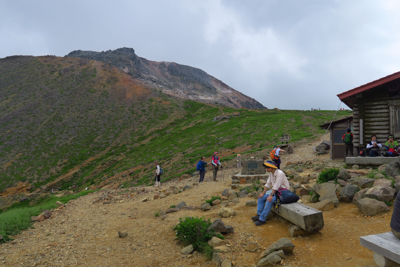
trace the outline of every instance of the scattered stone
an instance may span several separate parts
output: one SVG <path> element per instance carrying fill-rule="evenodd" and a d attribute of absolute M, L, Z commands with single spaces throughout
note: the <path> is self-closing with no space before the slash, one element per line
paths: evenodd
<path fill-rule="evenodd" d="M 253 243 L 248 243 L 245 248 L 245 250 L 251 252 L 255 252 L 259 249 L 260 249 L 259 245 L 256 243 L 251 242 Z"/>
<path fill-rule="evenodd" d="M 355 164 L 352 166 L 353 171 L 354 170 L 359 170 L 359 165 Z"/>
<path fill-rule="evenodd" d="M 180 192 L 181 191 L 177 188 L 174 188 L 172 193 L 175 194 L 179 194 Z"/>
<path fill-rule="evenodd" d="M 385 171 L 388 164 L 382 164 L 384 165 L 380 165 L 378 168 L 378 172 L 384 172 Z"/>
<path fill-rule="evenodd" d="M 366 188 L 362 189 L 355 194 L 353 198 L 353 204 L 357 205 L 359 200 L 360 200 L 365 197 L 366 192 L 370 189 L 369 188 Z"/>
<path fill-rule="evenodd" d="M 385 176 L 381 173 L 376 173 L 374 176 L 375 179 L 385 179 Z"/>
<path fill-rule="evenodd" d="M 313 190 L 320 196 L 319 199 L 321 201 L 328 199 L 332 200 L 336 208 L 339 204 L 339 201 L 336 194 L 336 188 L 335 184 L 327 183 L 323 183 L 321 184 L 314 184 L 312 187 Z"/>
<path fill-rule="evenodd" d="M 232 190 L 236 190 L 240 188 L 240 186 L 236 184 L 232 184 L 231 187 Z"/>
<path fill-rule="evenodd" d="M 354 184 L 360 187 L 360 188 L 364 188 L 371 187 L 375 181 L 375 179 L 369 178 L 351 178 L 346 182 Z"/>
<path fill-rule="evenodd" d="M 351 176 L 349 172 L 345 169 L 341 169 L 337 177 L 337 179 L 340 179 L 346 181 L 351 178 Z"/>
<path fill-rule="evenodd" d="M 234 190 L 230 189 L 226 189 L 222 192 L 222 196 L 229 198 L 227 199 L 232 199 L 237 198 L 237 194 Z"/>
<path fill-rule="evenodd" d="M 181 209 L 176 208 L 170 208 L 168 209 L 164 212 L 169 213 L 177 212 Z"/>
<path fill-rule="evenodd" d="M 221 202 L 221 200 L 217 199 L 213 201 L 212 204 L 214 206 L 219 205 Z"/>
<path fill-rule="evenodd" d="M 226 207 L 230 204 L 227 202 L 222 202 L 220 204 L 222 207 Z"/>
<path fill-rule="evenodd" d="M 203 203 L 200 208 L 201 208 L 202 211 L 207 211 L 211 209 L 211 205 L 208 203 Z"/>
<path fill-rule="evenodd" d="M 346 202 L 351 202 L 353 199 L 355 195 L 360 189 L 357 185 L 352 184 L 348 184 L 342 188 L 340 192 L 340 196 L 341 200 L 348 201 Z"/>
<path fill-rule="evenodd" d="M 308 184 L 310 180 L 310 178 L 306 176 L 300 176 L 302 177 L 298 180 L 300 184 Z"/>
<path fill-rule="evenodd" d="M 392 187 L 392 180 L 387 179 L 383 178 L 384 179 L 378 179 L 374 181 L 373 186 L 391 187 Z M 376 176 L 375 177 L 376 179 Z"/>
<path fill-rule="evenodd" d="M 400 163 L 398 162 L 394 162 L 396 163 L 391 163 L 387 165 L 385 170 L 385 174 L 393 178 L 394 178 L 400 174 Z"/>
<path fill-rule="evenodd" d="M 277 251 L 275 251 L 269 254 L 265 257 L 263 258 L 259 261 L 257 266 L 260 267 L 272 266 L 278 263 L 280 263 L 285 256 L 284 252 L 281 250 Z"/>
<path fill-rule="evenodd" d="M 337 183 L 343 187 L 347 185 L 348 183 L 345 181 L 341 179 L 337 179 Z"/>
<path fill-rule="evenodd" d="M 192 253 L 194 250 L 193 245 L 191 244 L 185 247 L 181 250 L 182 254 L 183 254 L 187 255 Z"/>
<path fill-rule="evenodd" d="M 377 185 L 379 186 L 374 186 L 366 191 L 365 196 L 365 197 L 377 199 L 381 201 L 391 201 L 394 197 L 394 195 L 396 190 L 394 188 L 381 186 Z"/>
<path fill-rule="evenodd" d="M 225 225 L 221 219 L 216 219 L 210 226 L 208 229 L 209 230 L 215 230 L 213 231 L 218 232 L 223 234 L 234 233 L 233 228 L 233 227 L 229 225 Z"/>
<path fill-rule="evenodd" d="M 246 190 L 243 190 L 239 192 L 239 198 L 242 198 L 247 197 L 247 193 L 248 194 Z"/>
<path fill-rule="evenodd" d="M 181 209 L 182 209 L 182 208 L 187 206 L 185 202 L 183 201 L 175 206 L 177 207 L 175 208 Z"/>
<path fill-rule="evenodd" d="M 230 259 L 226 259 L 222 261 L 221 266 L 222 267 L 231 267 L 232 265 L 232 263 Z"/>
<path fill-rule="evenodd" d="M 295 189 L 295 194 L 301 197 L 303 195 L 307 195 L 309 194 L 307 189 L 303 188 L 297 188 L 299 189 Z"/>
<path fill-rule="evenodd" d="M 52 214 L 49 210 L 45 210 L 42 214 L 42 216 L 46 219 L 50 218 Z"/>
<path fill-rule="evenodd" d="M 193 186 L 187 185 L 181 190 L 184 191 L 185 191 L 192 188 L 192 187 Z"/>
<path fill-rule="evenodd" d="M 212 239 L 208 241 L 208 244 L 212 247 L 216 247 L 221 246 L 226 244 L 226 241 L 222 239 L 218 238 L 214 236 L 213 238 L 212 236 Z"/>
<path fill-rule="evenodd" d="M 310 233 L 306 231 L 301 228 L 300 227 L 296 225 L 291 225 L 293 226 L 289 227 L 289 236 L 292 237 L 303 236 L 308 234 Z M 333 204 L 331 201 L 332 205 L 333 207 Z"/>
<path fill-rule="evenodd" d="M 219 211 L 219 215 L 224 218 L 228 218 L 235 215 L 235 211 L 234 210 L 230 208 L 225 207 L 223 208 Z"/>
<path fill-rule="evenodd" d="M 258 204 L 256 200 L 251 200 L 253 201 L 247 201 L 245 205 L 248 206 L 257 206 L 257 204 Z"/>
<path fill-rule="evenodd" d="M 214 247 L 213 250 L 215 252 L 223 253 L 227 253 L 231 252 L 231 249 L 229 247 L 225 246 L 217 246 L 219 247 Z"/>
<path fill-rule="evenodd" d="M 213 253 L 212 259 L 212 263 L 213 261 L 218 267 L 222 261 L 223 262 L 226 258 L 227 257 L 223 254 L 219 253 L 214 252 L 216 253 Z"/>
<path fill-rule="evenodd" d="M 148 200 L 148 198 L 144 198 L 140 201 L 143 202 L 147 202 Z"/>
<path fill-rule="evenodd" d="M 281 238 L 281 239 L 271 245 L 265 250 L 262 252 L 259 258 L 263 258 L 271 253 L 271 252 L 281 250 L 286 254 L 288 254 L 292 253 L 295 247 L 295 246 L 291 241 L 290 239 L 286 238 Z"/>
<path fill-rule="evenodd" d="M 236 203 L 240 203 L 240 200 L 237 198 L 235 198 L 230 201 L 231 202 Z"/>
<path fill-rule="evenodd" d="M 382 212 L 387 211 L 389 210 L 388 206 L 383 202 L 375 199 L 366 198 L 362 198 L 364 199 L 359 200 L 357 204 L 358 207 L 363 215 L 368 216 L 372 216 Z"/>
<path fill-rule="evenodd" d="M 124 232 L 122 232 L 118 231 L 118 234 L 120 238 L 124 238 L 128 236 L 128 233 Z"/>

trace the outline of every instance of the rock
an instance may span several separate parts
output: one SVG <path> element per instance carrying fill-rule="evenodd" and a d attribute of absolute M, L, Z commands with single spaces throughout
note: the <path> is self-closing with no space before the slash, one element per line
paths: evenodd
<path fill-rule="evenodd" d="M 343 187 L 347 185 L 348 183 L 345 181 L 341 179 L 337 179 L 337 183 L 341 186 Z"/>
<path fill-rule="evenodd" d="M 237 194 L 234 190 L 230 189 L 226 189 L 222 192 L 222 196 L 229 198 L 227 199 L 232 199 L 237 198 Z"/>
<path fill-rule="evenodd" d="M 365 197 L 377 199 L 381 201 L 390 201 L 394 198 L 395 190 L 394 188 L 381 186 L 374 186 L 366 191 L 365 196 Z"/>
<path fill-rule="evenodd" d="M 381 173 L 376 173 L 374 176 L 375 179 L 385 179 L 385 176 Z"/>
<path fill-rule="evenodd" d="M 181 209 L 176 208 L 170 208 L 168 209 L 164 212 L 169 213 L 177 212 Z"/>
<path fill-rule="evenodd" d="M 228 200 L 228 197 L 222 196 L 221 197 L 221 201 L 226 200 Z"/>
<path fill-rule="evenodd" d="M 400 183 L 395 183 L 394 186 L 396 193 L 397 194 L 400 190 Z"/>
<path fill-rule="evenodd" d="M 298 180 L 300 184 L 308 184 L 310 179 L 309 177 L 305 176 L 300 176 L 302 177 Z"/>
<path fill-rule="evenodd" d="M 234 231 L 233 227 L 229 225 L 225 225 L 225 232 L 221 232 L 221 233 L 226 234 L 233 234 L 234 232 Z"/>
<path fill-rule="evenodd" d="M 229 205 L 229 203 L 227 202 L 222 202 L 219 204 L 223 207 L 225 207 Z"/>
<path fill-rule="evenodd" d="M 219 205 L 221 202 L 221 200 L 217 199 L 213 201 L 212 204 L 214 206 Z"/>
<path fill-rule="evenodd" d="M 293 226 L 289 227 L 289 236 L 292 237 L 303 236 L 308 234 L 310 233 L 304 230 L 298 226 L 296 225 L 291 225 Z M 333 203 L 331 201 L 332 205 L 332 209 L 333 207 Z M 327 201 L 329 201 L 328 199 Z"/>
<path fill-rule="evenodd" d="M 331 199 L 334 204 L 336 208 L 339 204 L 339 201 L 336 194 L 336 188 L 335 184 L 327 183 L 323 183 L 321 184 L 314 184 L 312 187 L 312 188 L 320 197 L 319 196 L 319 201 L 322 201 L 326 199 Z"/>
<path fill-rule="evenodd" d="M 210 226 L 208 229 L 209 230 L 215 230 L 213 231 L 218 232 L 224 234 L 234 233 L 233 228 L 233 227 L 229 225 L 225 225 L 221 219 L 216 219 Z"/>
<path fill-rule="evenodd" d="M 369 189 L 370 188 L 365 188 L 363 189 L 362 189 L 355 194 L 353 198 L 353 204 L 357 205 L 359 200 L 362 200 L 360 199 L 364 198 L 365 194 Z"/>
<path fill-rule="evenodd" d="M 187 186 L 183 186 L 185 187 L 181 190 L 184 191 L 185 191 L 192 188 L 193 187 L 189 185 L 185 185 Z"/>
<path fill-rule="evenodd" d="M 147 202 L 148 200 L 148 198 L 144 198 L 140 201 L 143 202 Z"/>
<path fill-rule="evenodd" d="M 337 177 L 337 179 L 340 179 L 346 181 L 351 178 L 351 176 L 349 172 L 345 169 L 341 169 Z"/>
<path fill-rule="evenodd" d="M 257 266 L 259 267 L 272 266 L 281 262 L 283 257 L 284 259 L 285 257 L 284 251 L 280 250 L 279 251 L 275 251 L 263 258 L 259 261 Z"/>
<path fill-rule="evenodd" d="M 281 250 L 286 254 L 288 254 L 292 253 L 295 247 L 295 246 L 291 241 L 290 239 L 286 238 L 281 238 L 281 239 L 271 245 L 265 250 L 262 252 L 259 258 L 263 258 L 271 253 L 271 252 Z"/>
<path fill-rule="evenodd" d="M 159 199 L 160 196 L 157 194 L 153 196 L 153 200 Z"/>
<path fill-rule="evenodd" d="M 245 205 L 248 206 L 257 206 L 257 204 L 258 204 L 256 200 L 252 200 L 254 201 L 247 201 Z"/>
<path fill-rule="evenodd" d="M 386 175 L 391 177 L 394 178 L 399 175 L 400 175 L 400 163 L 398 162 L 394 162 L 396 163 L 391 163 L 386 166 L 385 173 Z"/>
<path fill-rule="evenodd" d="M 211 209 L 211 205 L 208 203 L 203 203 L 200 208 L 201 208 L 202 211 L 207 211 Z"/>
<path fill-rule="evenodd" d="M 42 216 L 46 219 L 50 218 L 52 214 L 49 210 L 45 210 L 42 214 Z"/>
<path fill-rule="evenodd" d="M 259 249 L 260 249 L 259 245 L 256 243 L 251 242 L 253 243 L 248 243 L 245 248 L 245 250 L 251 252 L 255 252 Z"/>
<path fill-rule="evenodd" d="M 384 165 L 380 165 L 377 170 L 379 171 L 377 172 L 384 172 L 385 171 L 388 164 L 382 164 Z"/>
<path fill-rule="evenodd" d="M 387 211 L 389 210 L 388 206 L 383 202 L 375 199 L 366 198 L 362 198 L 364 199 L 359 200 L 357 204 L 358 207 L 363 215 L 368 216 L 372 216 L 382 212 Z"/>
<path fill-rule="evenodd" d="M 248 194 L 246 190 L 243 190 L 239 192 L 239 198 L 242 198 L 247 197 L 247 193 Z"/>
<path fill-rule="evenodd" d="M 182 202 L 176 205 L 177 210 L 178 209 L 182 209 L 182 208 L 187 206 L 185 202 L 183 200 Z"/>
<path fill-rule="evenodd" d="M 228 247 L 224 245 L 225 246 L 221 246 L 215 247 L 213 249 L 214 252 L 224 253 L 228 253 L 231 252 L 231 249 Z"/>
<path fill-rule="evenodd" d="M 240 203 L 240 200 L 237 198 L 235 198 L 230 201 L 231 202 L 236 203 Z"/>
<path fill-rule="evenodd" d="M 213 253 L 212 259 L 212 263 L 213 261 L 218 267 L 222 261 L 223 262 L 226 258 L 226 256 L 225 255 L 221 253 L 215 253 L 217 252 Z"/>
<path fill-rule="evenodd" d="M 226 259 L 222 261 L 221 266 L 222 267 L 231 267 L 232 265 L 232 263 L 230 259 Z"/>
<path fill-rule="evenodd" d="M 193 245 L 191 244 L 185 247 L 181 250 L 181 253 L 186 255 L 191 254 L 194 250 Z"/>
<path fill-rule="evenodd" d="M 303 188 L 300 188 L 295 190 L 295 194 L 300 197 L 303 195 L 307 195 L 309 194 L 307 189 Z"/>
<path fill-rule="evenodd" d="M 352 166 L 353 171 L 354 170 L 359 170 L 359 165 L 355 164 Z"/>
<path fill-rule="evenodd" d="M 375 183 L 374 181 L 373 186 L 391 187 L 392 187 L 392 180 L 387 179 L 383 178 L 385 179 L 379 179 L 375 180 Z"/>
<path fill-rule="evenodd" d="M 295 189 L 297 189 L 302 188 L 300 183 L 293 183 L 292 187 Z"/>
<path fill-rule="evenodd" d="M 353 200 L 354 196 L 360 189 L 357 185 L 352 184 L 348 184 L 342 188 L 340 192 L 340 196 L 341 200 L 348 201 L 346 202 L 350 202 Z"/>
<path fill-rule="evenodd" d="M 172 193 L 175 194 L 181 193 L 180 192 L 180 190 L 178 188 L 174 188 Z"/>
<path fill-rule="evenodd" d="M 118 231 L 118 235 L 120 238 L 124 238 L 128 236 L 128 233 L 124 232 L 122 232 Z"/>
<path fill-rule="evenodd" d="M 371 187 L 372 185 L 375 181 L 375 179 L 367 178 L 352 178 L 346 181 L 349 183 L 354 184 L 360 187 L 360 188 L 364 188 Z"/>
<path fill-rule="evenodd" d="M 335 208 L 333 201 L 329 199 L 328 199 L 323 200 L 323 201 L 308 205 L 318 210 L 323 211 L 327 211 Z"/>
<path fill-rule="evenodd" d="M 240 188 L 240 186 L 236 184 L 232 184 L 231 187 L 232 190 L 236 190 Z"/>
<path fill-rule="evenodd" d="M 56 204 L 59 208 L 59 206 L 63 206 L 64 204 L 59 201 L 56 201 L 55 205 Z"/>
<path fill-rule="evenodd" d="M 222 239 L 218 238 L 214 236 L 215 237 L 211 237 L 213 238 L 209 240 L 208 243 L 211 247 L 216 247 L 221 246 L 226 244 L 226 241 Z"/>
<path fill-rule="evenodd" d="M 230 208 L 225 207 L 223 208 L 219 211 L 219 215 L 224 218 L 228 218 L 235 215 L 235 211 L 234 210 Z"/>
<path fill-rule="evenodd" d="M 36 221 L 39 222 L 41 222 L 45 219 L 43 215 L 40 215 L 36 217 Z"/>

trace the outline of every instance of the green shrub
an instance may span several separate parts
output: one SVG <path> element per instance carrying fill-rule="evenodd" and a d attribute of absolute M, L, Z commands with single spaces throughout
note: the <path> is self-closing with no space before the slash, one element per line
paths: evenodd
<path fill-rule="evenodd" d="M 212 230 L 207 230 L 211 224 L 210 218 L 207 220 L 203 217 L 197 218 L 189 217 L 183 218 L 185 219 L 180 218 L 178 223 L 173 229 L 176 233 L 176 238 L 180 241 L 185 245 L 192 244 L 194 249 L 205 254 L 210 253 L 209 249 L 207 242 L 214 236 L 223 239 L 225 238 L 221 234 L 217 234 Z"/>
<path fill-rule="evenodd" d="M 323 169 L 319 175 L 318 178 L 317 183 L 325 183 L 329 181 L 333 180 L 336 182 L 338 174 L 340 173 L 339 168 L 332 168 L 328 169 Z"/>
<path fill-rule="evenodd" d="M 160 211 L 158 211 L 154 213 L 154 215 L 156 218 L 160 216 Z"/>
<path fill-rule="evenodd" d="M 177 205 L 172 205 L 168 208 L 175 208 L 176 206 Z"/>
<path fill-rule="evenodd" d="M 207 203 L 211 205 L 212 206 L 213 206 L 212 202 L 217 199 L 221 200 L 221 197 L 217 196 L 212 196 L 211 199 L 204 201 Z"/>

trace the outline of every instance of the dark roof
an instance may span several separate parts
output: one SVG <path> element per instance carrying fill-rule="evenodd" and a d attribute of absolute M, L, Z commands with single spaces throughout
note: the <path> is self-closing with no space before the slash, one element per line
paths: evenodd
<path fill-rule="evenodd" d="M 349 120 L 353 120 L 353 115 L 352 115 L 350 116 L 349 116 L 333 121 L 332 120 L 332 125 L 343 122 Z M 328 123 L 325 123 L 319 126 L 320 127 L 326 129 L 328 128 L 331 123 L 331 122 L 326 122 Z"/>
<path fill-rule="evenodd" d="M 356 101 L 355 95 L 362 92 L 366 91 L 381 85 L 392 81 L 400 78 L 400 72 L 397 72 L 392 74 L 374 81 L 368 83 L 350 90 L 337 95 L 342 102 L 343 102 L 352 109 Z"/>

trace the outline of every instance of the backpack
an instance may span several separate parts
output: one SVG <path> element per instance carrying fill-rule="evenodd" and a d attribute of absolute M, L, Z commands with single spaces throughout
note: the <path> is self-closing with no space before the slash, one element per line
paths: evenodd
<path fill-rule="evenodd" d="M 344 143 L 349 144 L 351 144 L 352 138 L 352 137 L 351 133 L 346 133 L 344 139 Z"/>
<path fill-rule="evenodd" d="M 162 168 L 160 166 L 160 173 L 158 174 L 163 175 L 164 173 L 164 172 Z"/>
<path fill-rule="evenodd" d="M 270 152 L 270 156 L 272 160 L 277 160 L 280 158 L 275 155 L 276 149 L 275 149 Z"/>
<path fill-rule="evenodd" d="M 365 150 L 361 150 L 359 154 L 359 156 L 364 157 L 365 157 Z"/>

